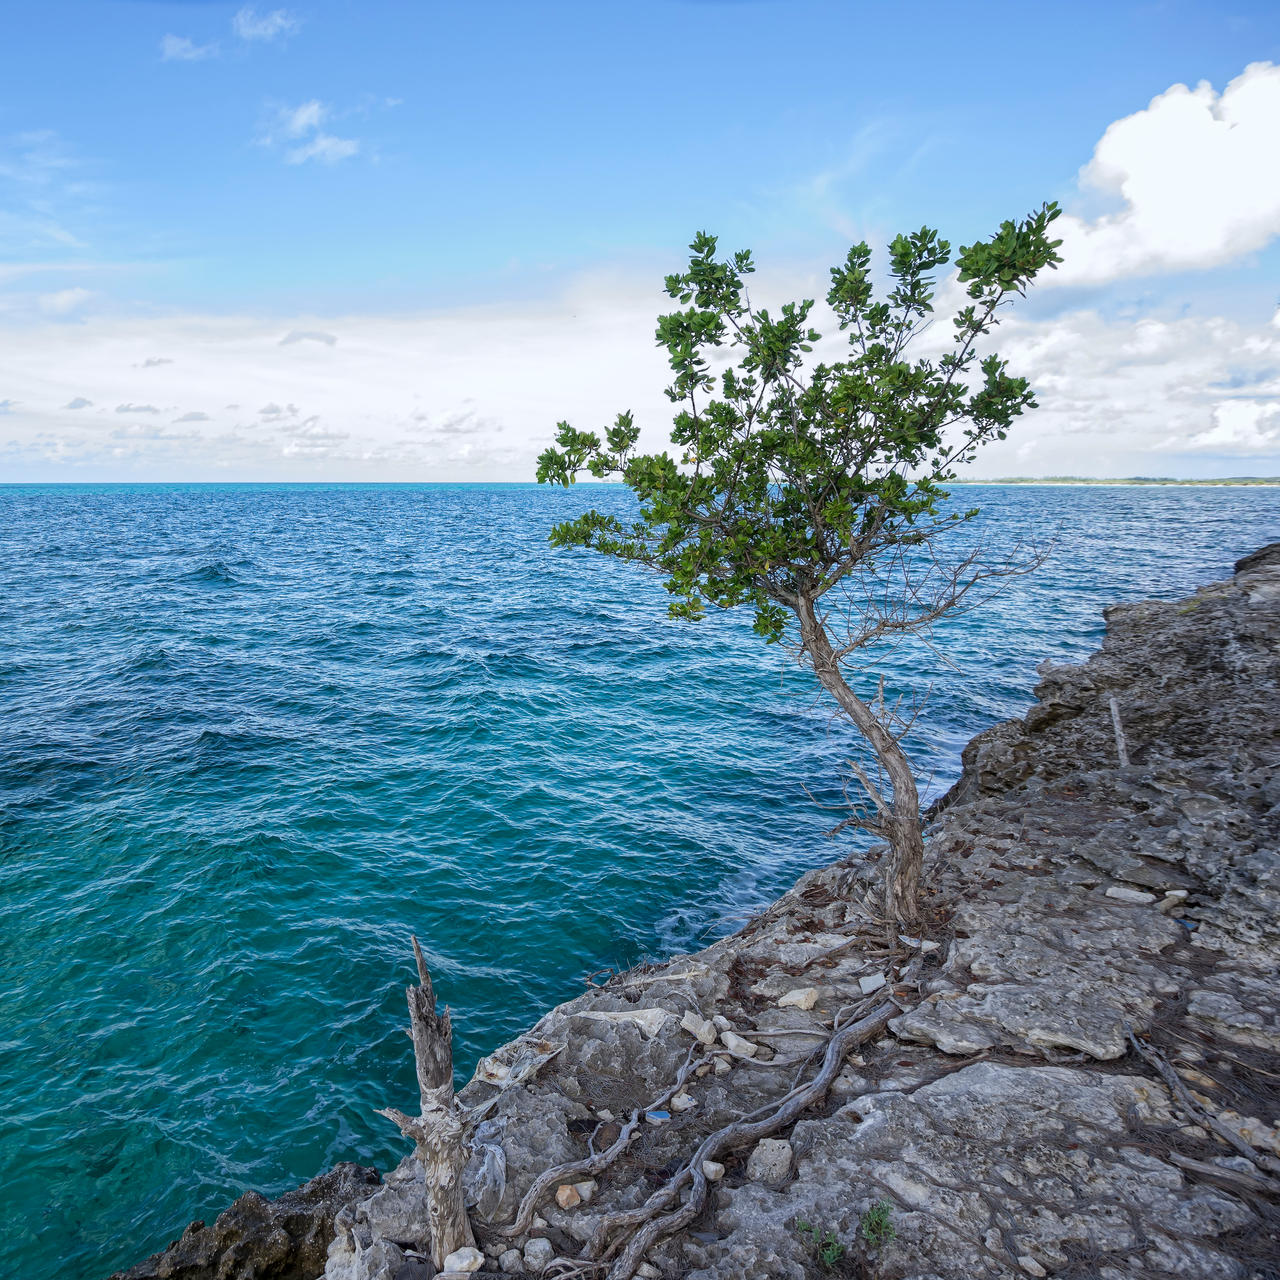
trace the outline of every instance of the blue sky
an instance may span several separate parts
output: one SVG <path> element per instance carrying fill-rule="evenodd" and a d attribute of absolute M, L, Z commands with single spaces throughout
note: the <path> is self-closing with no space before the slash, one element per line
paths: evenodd
<path fill-rule="evenodd" d="M 757 252 L 763 292 L 819 292 L 824 271 L 857 238 L 884 239 L 926 222 L 962 243 L 1050 198 L 1075 218 L 1076 256 L 1007 331 L 1041 390 L 1042 412 L 978 469 L 987 473 L 1280 473 L 1279 199 L 1265 169 L 1280 169 L 1280 70 L 1280 17 L 1274 3 L 900 5 L 806 0 L 258 5 L 47 0 L 5 14 L 6 77 L 0 93 L 0 477 L 19 479 L 523 479 L 558 418 L 602 419 L 629 405 L 650 416 L 654 443 L 662 443 L 664 373 L 650 340 L 664 274 L 700 227 Z M 1190 371 L 1202 378 L 1196 406 L 1186 404 Z M 1081 180 L 1105 135 L 1112 150 Z"/>

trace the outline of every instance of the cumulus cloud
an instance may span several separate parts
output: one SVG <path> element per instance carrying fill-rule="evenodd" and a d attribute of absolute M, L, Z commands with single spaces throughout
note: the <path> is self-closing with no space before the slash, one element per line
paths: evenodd
<path fill-rule="evenodd" d="M 65 409 L 72 410 L 79 410 L 93 405 L 93 401 L 83 397 L 76 397 L 64 406 Z"/>
<path fill-rule="evenodd" d="M 280 340 L 279 345 L 286 346 L 309 341 L 332 347 L 337 343 L 337 336 L 323 331 L 294 329 L 290 331 Z"/>
<path fill-rule="evenodd" d="M 4 399 L 0 401 L 0 414 L 11 414 L 22 402 L 9 399 Z"/>
<path fill-rule="evenodd" d="M 1065 264 L 1046 283 L 1095 285 L 1132 275 L 1215 267 L 1265 247 L 1280 231 L 1280 66 L 1262 62 L 1251 64 L 1218 95 L 1207 81 L 1192 89 L 1179 83 L 1153 99 L 1145 109 L 1110 124 L 1080 176 L 1082 190 L 1118 203 L 1118 208 L 1092 219 L 1066 214 L 1057 224 Z"/>
<path fill-rule="evenodd" d="M 155 406 L 148 404 L 123 403 L 116 405 L 115 412 L 118 414 L 141 413 L 157 414 L 161 411 Z"/>
<path fill-rule="evenodd" d="M 216 42 L 205 45 L 198 45 L 189 38 L 166 34 L 161 41 L 161 58 L 165 61 L 197 61 L 217 56 L 219 48 Z"/>
<path fill-rule="evenodd" d="M 220 315 L 133 316 L 69 325 L 52 322 L 2 326 L 7 394 L 16 406 L 5 420 L 0 466 L 11 476 L 87 478 L 176 478 L 434 480 L 528 480 L 561 418 L 583 429 L 601 429 L 622 409 L 634 409 L 645 448 L 663 448 L 674 409 L 661 392 L 670 378 L 663 353 L 653 345 L 654 318 L 667 303 L 649 271 L 636 276 L 596 274 L 571 283 L 561 294 L 540 300 L 411 314 L 317 315 L 266 319 Z M 1043 407 L 1016 421 L 1007 441 L 983 452 L 976 475 L 1280 473 L 1280 321 L 1181 316 L 1118 319 L 1093 310 L 1072 310 L 1045 317 L 1014 309 L 995 338 L 1013 373 L 1029 377 Z M 177 364 L 164 378 L 176 404 L 239 405 L 210 418 L 185 417 L 180 436 L 135 402 L 138 363 L 163 344 Z M 306 360 L 279 342 L 292 330 L 343 335 L 322 359 Z M 760 273 L 757 292 L 763 304 L 814 291 L 796 278 L 770 280 Z M 121 409 L 121 414 L 65 413 L 72 370 L 78 399 Z M 143 426 L 130 431 L 128 412 Z"/>
<path fill-rule="evenodd" d="M 197 411 L 192 411 L 184 414 L 177 418 L 171 421 L 175 424 L 185 423 L 204 422 L 211 421 L 210 415 Z"/>
<path fill-rule="evenodd" d="M 172 359 L 165 357 L 148 357 L 142 361 L 139 367 L 146 368 L 156 367 L 173 363 Z"/>
<path fill-rule="evenodd" d="M 241 39 L 247 41 L 269 41 L 296 33 L 301 28 L 301 20 L 290 11 L 279 9 L 259 15 L 252 7 L 243 7 L 232 18 L 233 31 Z"/>

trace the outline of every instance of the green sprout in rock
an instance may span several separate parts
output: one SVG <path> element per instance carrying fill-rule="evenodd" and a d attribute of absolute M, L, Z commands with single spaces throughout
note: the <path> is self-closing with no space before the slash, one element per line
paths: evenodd
<path fill-rule="evenodd" d="M 893 1205 L 887 1200 L 881 1200 L 863 1213 L 859 1225 L 859 1233 L 862 1239 L 874 1248 L 879 1248 L 895 1238 L 897 1233 L 891 1219 Z"/>
<path fill-rule="evenodd" d="M 800 1236 L 806 1239 L 815 1258 L 824 1269 L 832 1269 L 845 1253 L 845 1247 L 831 1229 L 821 1233 L 818 1228 L 798 1219 L 795 1224 L 795 1229 Z"/>

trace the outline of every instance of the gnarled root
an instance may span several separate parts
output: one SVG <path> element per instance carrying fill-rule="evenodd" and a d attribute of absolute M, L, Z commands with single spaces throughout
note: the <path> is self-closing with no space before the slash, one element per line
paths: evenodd
<path fill-rule="evenodd" d="M 793 1123 L 807 1108 L 823 1098 L 851 1049 L 881 1033 L 900 1009 L 897 1004 L 885 1000 L 863 1018 L 837 1029 L 828 1042 L 821 1067 L 813 1080 L 790 1091 L 782 1101 L 762 1115 L 759 1110 L 751 1117 L 733 1122 L 705 1138 L 687 1162 L 639 1208 L 611 1216 L 600 1223 L 585 1254 L 589 1258 L 606 1258 L 619 1247 L 618 1233 L 634 1231 L 608 1273 L 608 1280 L 630 1280 L 647 1252 L 664 1237 L 694 1222 L 705 1206 L 708 1186 L 702 1164 L 728 1151 L 754 1143 Z M 674 1211 L 658 1216 L 691 1182 L 687 1201 Z"/>
<path fill-rule="evenodd" d="M 528 1189 L 511 1224 L 497 1231 L 500 1236 L 509 1238 L 523 1234 L 529 1227 L 538 1205 L 552 1187 L 580 1178 L 596 1176 L 610 1166 L 625 1150 L 643 1119 L 646 1111 L 661 1110 L 684 1086 L 694 1066 L 698 1047 L 696 1043 L 690 1050 L 673 1084 L 646 1108 L 634 1110 L 616 1140 L 605 1150 L 583 1160 L 564 1163 L 544 1171 Z"/>

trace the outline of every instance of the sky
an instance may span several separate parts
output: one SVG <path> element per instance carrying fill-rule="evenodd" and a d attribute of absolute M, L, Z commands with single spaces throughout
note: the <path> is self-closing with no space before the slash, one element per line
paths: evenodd
<path fill-rule="evenodd" d="M 827 270 L 862 238 L 878 251 L 898 232 L 928 225 L 959 246 L 1053 199 L 1062 205 L 1063 266 L 1006 315 L 994 346 L 1036 389 L 1040 405 L 975 463 L 970 476 L 1280 475 L 1280 8 L 1271 0 L 1230 3 L 881 3 L 876 0 L 476 0 L 252 5 L 202 0 L 45 0 L 5 9 L 0 117 L 0 481 L 528 481 L 559 420 L 597 429 L 632 408 L 649 447 L 662 448 L 672 413 L 654 319 L 670 305 L 661 288 L 699 229 L 755 254 L 754 301 L 823 296 Z M 960 296 L 943 278 L 940 305 Z"/>

